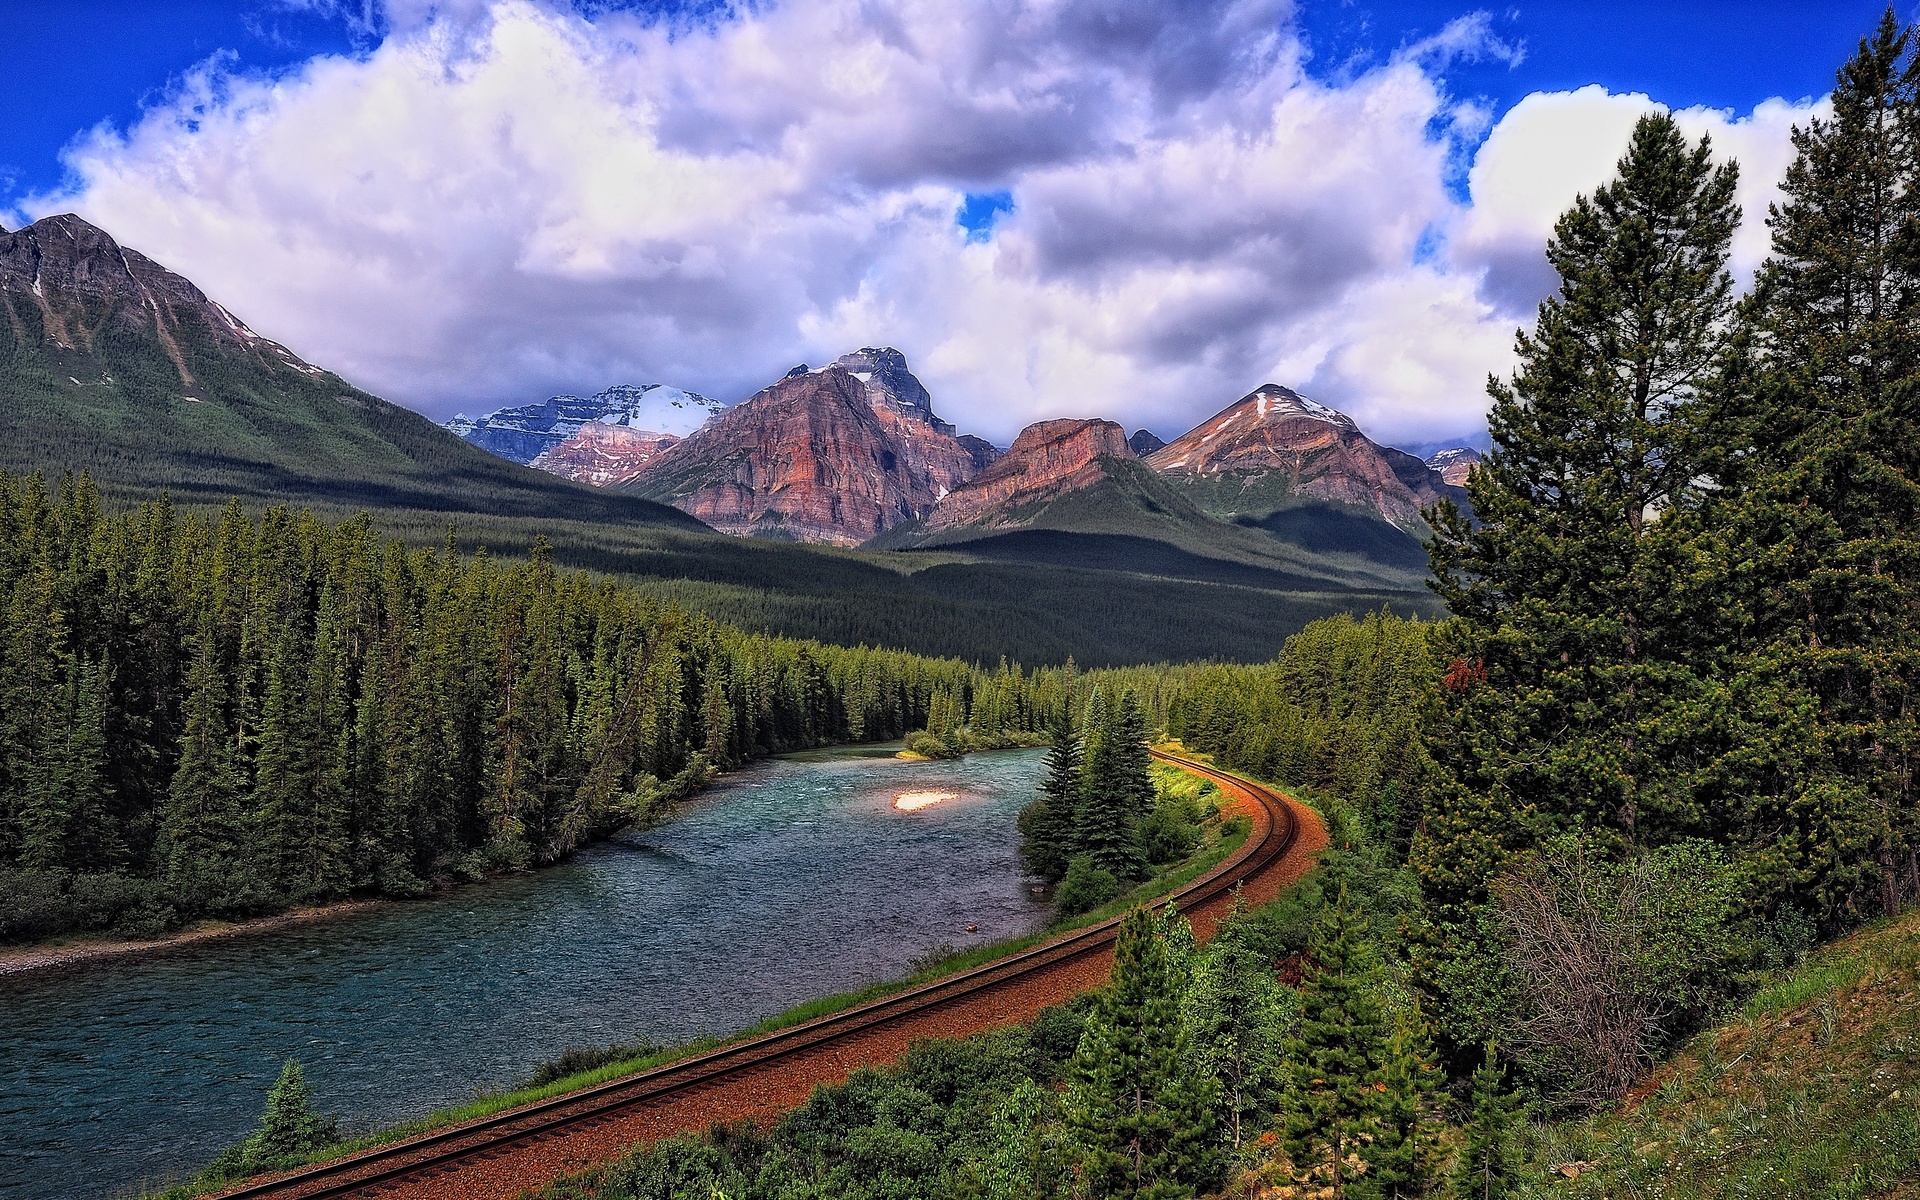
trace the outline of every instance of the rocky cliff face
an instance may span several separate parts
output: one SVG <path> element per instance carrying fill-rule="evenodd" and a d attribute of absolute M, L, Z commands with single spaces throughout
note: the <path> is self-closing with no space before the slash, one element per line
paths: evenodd
<path fill-rule="evenodd" d="M 681 437 L 694 431 L 722 409 L 720 403 L 707 397 L 663 384 L 617 385 L 590 397 L 562 395 L 534 404 L 500 409 L 476 419 L 462 414 L 445 423 L 448 429 L 469 442 L 503 458 L 526 464 L 574 437 L 589 422 Z"/>
<path fill-rule="evenodd" d="M 89 354 L 119 334 L 155 339 L 177 373 L 183 399 L 196 400 L 204 390 L 193 369 L 195 357 L 241 355 L 269 368 L 288 368 L 312 378 L 323 373 L 277 343 L 260 336 L 188 280 L 131 249 L 124 248 L 102 230 L 72 214 L 48 217 L 12 233 L 0 233 L 0 302 L 15 333 L 35 328 L 50 347 Z"/>
<path fill-rule="evenodd" d="M 1483 460 L 1483 454 L 1471 448 L 1460 447 L 1441 450 L 1425 460 L 1427 467 L 1438 474 L 1446 485 L 1463 488 L 1474 466 Z"/>
<path fill-rule="evenodd" d="M 636 429 L 594 421 L 583 424 L 576 433 L 565 441 L 540 453 L 530 464 L 534 468 L 575 481 L 599 487 L 618 486 L 634 479 L 648 463 L 681 439 L 677 435 Z"/>
<path fill-rule="evenodd" d="M 924 391 L 895 351 L 864 350 L 824 368 L 797 368 L 777 383 L 730 409 L 647 464 L 628 486 L 643 496 L 666 501 L 726 532 L 856 546 L 897 525 L 923 518 L 940 498 L 977 474 L 980 451 L 963 443 L 932 412 Z"/>
<path fill-rule="evenodd" d="M 1404 529 L 1422 526 L 1421 509 L 1442 497 L 1443 480 L 1417 457 L 1373 442 L 1344 414 L 1268 383 L 1150 456 L 1149 465 L 1185 488 L 1202 508 L 1221 516 L 1263 516 L 1298 500 L 1330 501 L 1374 511 Z"/>
<path fill-rule="evenodd" d="M 1015 510 L 1091 486 L 1105 475 L 1101 460 L 1135 458 L 1122 427 L 1111 421 L 1062 419 L 1035 423 L 1022 431 L 1005 455 L 984 472 L 940 500 L 925 522 L 929 533 L 971 524 L 990 528 L 1011 522 Z"/>

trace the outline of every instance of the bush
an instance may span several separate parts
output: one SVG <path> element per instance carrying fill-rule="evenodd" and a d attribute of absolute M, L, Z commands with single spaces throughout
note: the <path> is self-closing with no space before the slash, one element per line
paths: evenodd
<path fill-rule="evenodd" d="M 1197 826 L 1189 822 L 1172 804 L 1162 804 L 1140 822 L 1137 832 L 1141 843 L 1142 851 L 1149 863 L 1161 865 L 1178 861 L 1190 854 L 1199 842 L 1200 832 Z"/>
<path fill-rule="evenodd" d="M 944 741 L 924 730 L 918 730 L 908 734 L 903 744 L 907 752 L 929 759 L 955 759 L 962 756 L 964 749 L 956 742 Z"/>
<path fill-rule="evenodd" d="M 1608 860 L 1582 835 L 1566 835 L 1545 843 L 1496 882 L 1497 923 L 1503 956 L 1522 1003 L 1513 1041 L 1530 1068 L 1566 1103 L 1591 1107 L 1615 1101 L 1684 1033 L 1690 1031 L 1732 993 L 1749 946 L 1733 921 L 1741 899 L 1733 869 L 1718 850 L 1703 842 L 1686 842 L 1645 851 L 1625 861 Z"/>
<path fill-rule="evenodd" d="M 573 1075 L 595 1070 L 603 1066 L 640 1059 L 657 1053 L 664 1048 L 647 1038 L 630 1044 L 615 1044 L 604 1047 L 582 1047 L 566 1049 L 556 1058 L 538 1065 L 527 1081 L 527 1087 L 542 1087 Z"/>
<path fill-rule="evenodd" d="M 64 891 L 65 877 L 63 872 L 29 869 L 0 870 L 0 941 L 24 941 L 42 937 L 68 927 L 71 922 L 71 910 Z"/>
<path fill-rule="evenodd" d="M 1071 859 L 1067 873 L 1056 894 L 1056 902 L 1062 917 L 1072 917 L 1096 908 L 1118 894 L 1122 884 L 1113 873 L 1095 867 L 1090 856 L 1080 855 Z"/>

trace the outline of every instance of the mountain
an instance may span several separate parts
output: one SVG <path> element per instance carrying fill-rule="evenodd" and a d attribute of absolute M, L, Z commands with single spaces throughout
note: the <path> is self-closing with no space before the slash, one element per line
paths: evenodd
<path fill-rule="evenodd" d="M 1145 428 L 1135 431 L 1128 440 L 1128 446 L 1136 457 L 1145 457 L 1162 448 L 1166 445 L 1165 441 Z"/>
<path fill-rule="evenodd" d="M 87 469 L 109 496 L 149 495 L 165 488 L 181 503 L 221 503 L 229 496 L 328 507 L 541 516 L 695 529 L 681 514 L 631 498 L 602 494 L 500 460 L 464 442 L 418 414 L 369 395 L 258 333 L 187 280 L 74 215 L 60 215 L 0 236 L 0 460 L 0 470 L 50 472 Z"/>
<path fill-rule="evenodd" d="M 1022 514 L 1065 494 L 1084 490 L 1107 476 L 1104 459 L 1133 459 L 1122 427 L 1110 421 L 1061 419 L 1040 422 L 1026 427 L 1001 459 L 938 501 L 924 521 L 924 531 L 933 533 L 965 526 L 1008 528 L 1022 524 Z"/>
<path fill-rule="evenodd" d="M 1425 465 L 1431 470 L 1439 474 L 1444 484 L 1463 488 L 1474 466 L 1484 460 L 1484 456 L 1477 450 L 1466 447 L 1454 447 L 1438 451 L 1425 459 Z"/>
<path fill-rule="evenodd" d="M 535 469 L 597 487 L 617 486 L 631 481 L 652 460 L 681 439 L 676 435 L 632 428 L 590 420 L 565 441 L 543 451 L 528 464 Z"/>
<path fill-rule="evenodd" d="M 1424 532 L 1421 510 L 1450 492 L 1440 476 L 1415 456 L 1377 444 L 1363 434 L 1350 417 L 1275 384 L 1266 384 L 1150 456 L 1147 461 L 1205 510 L 1224 519 L 1258 524 L 1288 509 L 1308 505 L 1377 516 L 1404 530 Z"/>
<path fill-rule="evenodd" d="M 1309 548 L 1296 538 L 1222 521 L 1200 510 L 1181 490 L 1134 455 L 1121 426 L 1107 420 L 1043 421 L 1027 427 L 997 464 L 940 500 L 924 520 L 892 529 L 868 544 L 868 549 L 938 550 L 994 560 L 1296 591 L 1419 588 L 1426 555 L 1411 537 L 1381 520 L 1350 517 L 1358 525 Z"/>
<path fill-rule="evenodd" d="M 672 504 L 723 531 L 761 537 L 852 546 L 928 514 L 937 500 L 975 475 L 993 447 L 975 438 L 965 443 L 931 410 L 930 399 L 897 350 L 868 348 L 847 355 L 822 368 L 796 367 L 778 382 L 729 409 L 646 464 L 626 486 L 637 494 Z"/>
<path fill-rule="evenodd" d="M 470 443 L 510 461 L 527 464 L 576 435 L 589 422 L 681 437 L 694 431 L 722 409 L 720 403 L 707 397 L 663 384 L 617 385 L 588 398 L 562 394 L 536 404 L 501 409 L 476 419 L 461 414 L 446 423 L 446 428 Z"/>

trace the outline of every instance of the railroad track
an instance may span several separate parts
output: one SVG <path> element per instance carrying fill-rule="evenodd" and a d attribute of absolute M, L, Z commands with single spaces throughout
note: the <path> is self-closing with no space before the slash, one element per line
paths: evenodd
<path fill-rule="evenodd" d="M 496 1157 L 517 1147 L 551 1141 L 616 1120 L 627 1110 L 698 1095 L 784 1060 L 909 1017 L 917 1018 L 977 997 L 986 991 L 1113 948 L 1121 918 L 1116 917 L 973 969 L 832 1014 L 613 1081 L 219 1193 L 220 1200 L 329 1200 L 378 1195 L 396 1186 L 428 1185 L 435 1177 L 459 1172 L 462 1164 Z M 1271 790 L 1190 759 L 1156 751 L 1153 757 L 1206 778 L 1251 800 L 1254 827 L 1245 843 L 1226 861 L 1168 897 L 1189 912 L 1221 898 L 1283 857 L 1294 843 L 1299 823 L 1289 803 Z"/>

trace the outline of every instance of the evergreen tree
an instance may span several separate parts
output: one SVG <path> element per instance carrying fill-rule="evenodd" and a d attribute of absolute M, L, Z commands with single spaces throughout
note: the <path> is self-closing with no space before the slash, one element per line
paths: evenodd
<path fill-rule="evenodd" d="M 1120 879 L 1139 878 L 1145 874 L 1146 864 L 1135 830 L 1140 809 L 1138 784 L 1133 775 L 1125 705 L 1109 706 L 1100 687 L 1095 687 L 1090 698 L 1083 728 L 1085 781 L 1074 823 L 1078 852 L 1087 855 L 1095 868 L 1109 872 Z"/>
<path fill-rule="evenodd" d="M 1137 907 L 1121 925 L 1110 983 L 1099 993 L 1072 1064 L 1066 1108 L 1079 1144 L 1086 1180 L 1093 1196 L 1161 1200 L 1190 1196 L 1213 1181 L 1217 1167 L 1207 1148 L 1213 1134 L 1211 1081 L 1191 1068 L 1189 1044 L 1180 1014 L 1181 1002 L 1165 945 L 1152 912 Z"/>
<path fill-rule="evenodd" d="M 1376 1143 L 1367 1154 L 1371 1167 L 1367 1191 L 1383 1200 L 1415 1200 L 1435 1194 L 1444 1182 L 1444 1122 L 1436 1109 L 1445 1074 L 1436 1067 L 1430 1040 L 1416 1013 L 1401 1016 L 1387 1041 L 1379 1079 L 1380 1127 Z"/>
<path fill-rule="evenodd" d="M 1275 1094 L 1282 1062 L 1283 1011 L 1277 983 L 1253 936 L 1243 898 L 1236 892 L 1232 908 L 1199 958 L 1185 1009 L 1197 1066 L 1218 1083 L 1216 1112 L 1229 1144 L 1236 1152 L 1255 1133 Z"/>
<path fill-rule="evenodd" d="M 1672 513 L 1700 505 L 1707 452 L 1701 430 L 1729 341 L 1732 283 L 1725 266 L 1736 219 L 1734 166 L 1715 166 L 1707 140 L 1690 145 L 1670 116 L 1641 118 L 1614 180 L 1579 200 L 1559 219 L 1546 252 L 1560 279 L 1559 291 L 1540 305 L 1535 331 L 1518 335 L 1519 368 L 1510 382 L 1490 381 L 1493 452 L 1468 478 L 1474 520 L 1445 503 L 1431 514 L 1436 532 L 1430 546 L 1436 589 L 1458 619 L 1441 713 L 1426 742 L 1441 770 L 1410 852 L 1428 896 L 1442 907 L 1483 902 L 1487 882 L 1508 854 L 1580 822 L 1624 846 L 1694 830 L 1701 818 L 1683 763 L 1705 698 L 1695 669 L 1700 623 L 1672 606 L 1674 556 L 1657 535 Z"/>
<path fill-rule="evenodd" d="M 1773 252 L 1756 281 L 1739 387 L 1731 389 L 1724 450 L 1729 484 L 1704 513 L 1695 558 L 1715 568 L 1700 575 L 1689 600 L 1735 632 L 1725 678 L 1731 697 L 1706 745 L 1716 753 L 1699 784 L 1704 805 L 1736 816 L 1733 840 L 1750 847 L 1766 906 L 1803 903 L 1829 921 L 1897 910 L 1920 895 L 1920 801 L 1909 764 L 1920 749 L 1920 714 L 1909 700 L 1920 680 L 1920 111 L 1912 37 L 1889 13 L 1837 76 L 1831 115 L 1794 132 L 1797 154 L 1772 217 Z"/>
<path fill-rule="evenodd" d="M 335 1122 L 313 1111 L 311 1091 L 304 1078 L 303 1068 L 297 1060 L 288 1059 L 269 1094 L 259 1126 L 242 1146 L 243 1173 L 252 1173 L 296 1161 L 334 1142 L 337 1135 Z"/>
<path fill-rule="evenodd" d="M 227 688 L 218 658 L 212 611 L 204 609 L 193 658 L 185 680 L 185 724 L 178 766 L 173 777 L 161 834 L 169 886 L 184 902 L 206 912 L 243 908 L 257 901 L 245 860 L 246 846 L 242 800 L 244 783 L 235 755 L 234 737 L 227 713 Z"/>
<path fill-rule="evenodd" d="M 1367 1172 L 1372 1152 L 1383 1132 L 1379 1069 L 1384 1058 L 1381 1014 L 1376 996 L 1377 974 L 1366 939 L 1367 919 L 1348 895 L 1346 881 L 1337 870 L 1327 882 L 1328 901 L 1312 935 L 1309 966 L 1300 986 L 1301 1012 L 1296 1034 L 1287 1043 L 1290 1077 L 1284 1126 L 1286 1150 L 1301 1181 L 1325 1188 L 1333 1200 L 1366 1193 L 1369 1185 L 1353 1190 Z"/>
<path fill-rule="evenodd" d="M 1463 1200 L 1505 1200 L 1516 1193 L 1521 1161 L 1514 1139 L 1513 1120 L 1518 1101 L 1502 1089 L 1502 1075 L 1492 1043 L 1487 1044 L 1484 1061 L 1473 1073 L 1470 1106 L 1455 1178 L 1455 1190 Z"/>
<path fill-rule="evenodd" d="M 1052 730 L 1052 745 L 1046 756 L 1040 796 L 1020 813 L 1019 829 L 1023 837 L 1022 855 L 1029 872 L 1053 882 L 1064 877 L 1078 844 L 1073 818 L 1080 802 L 1084 783 L 1079 738 L 1064 717 Z"/>

